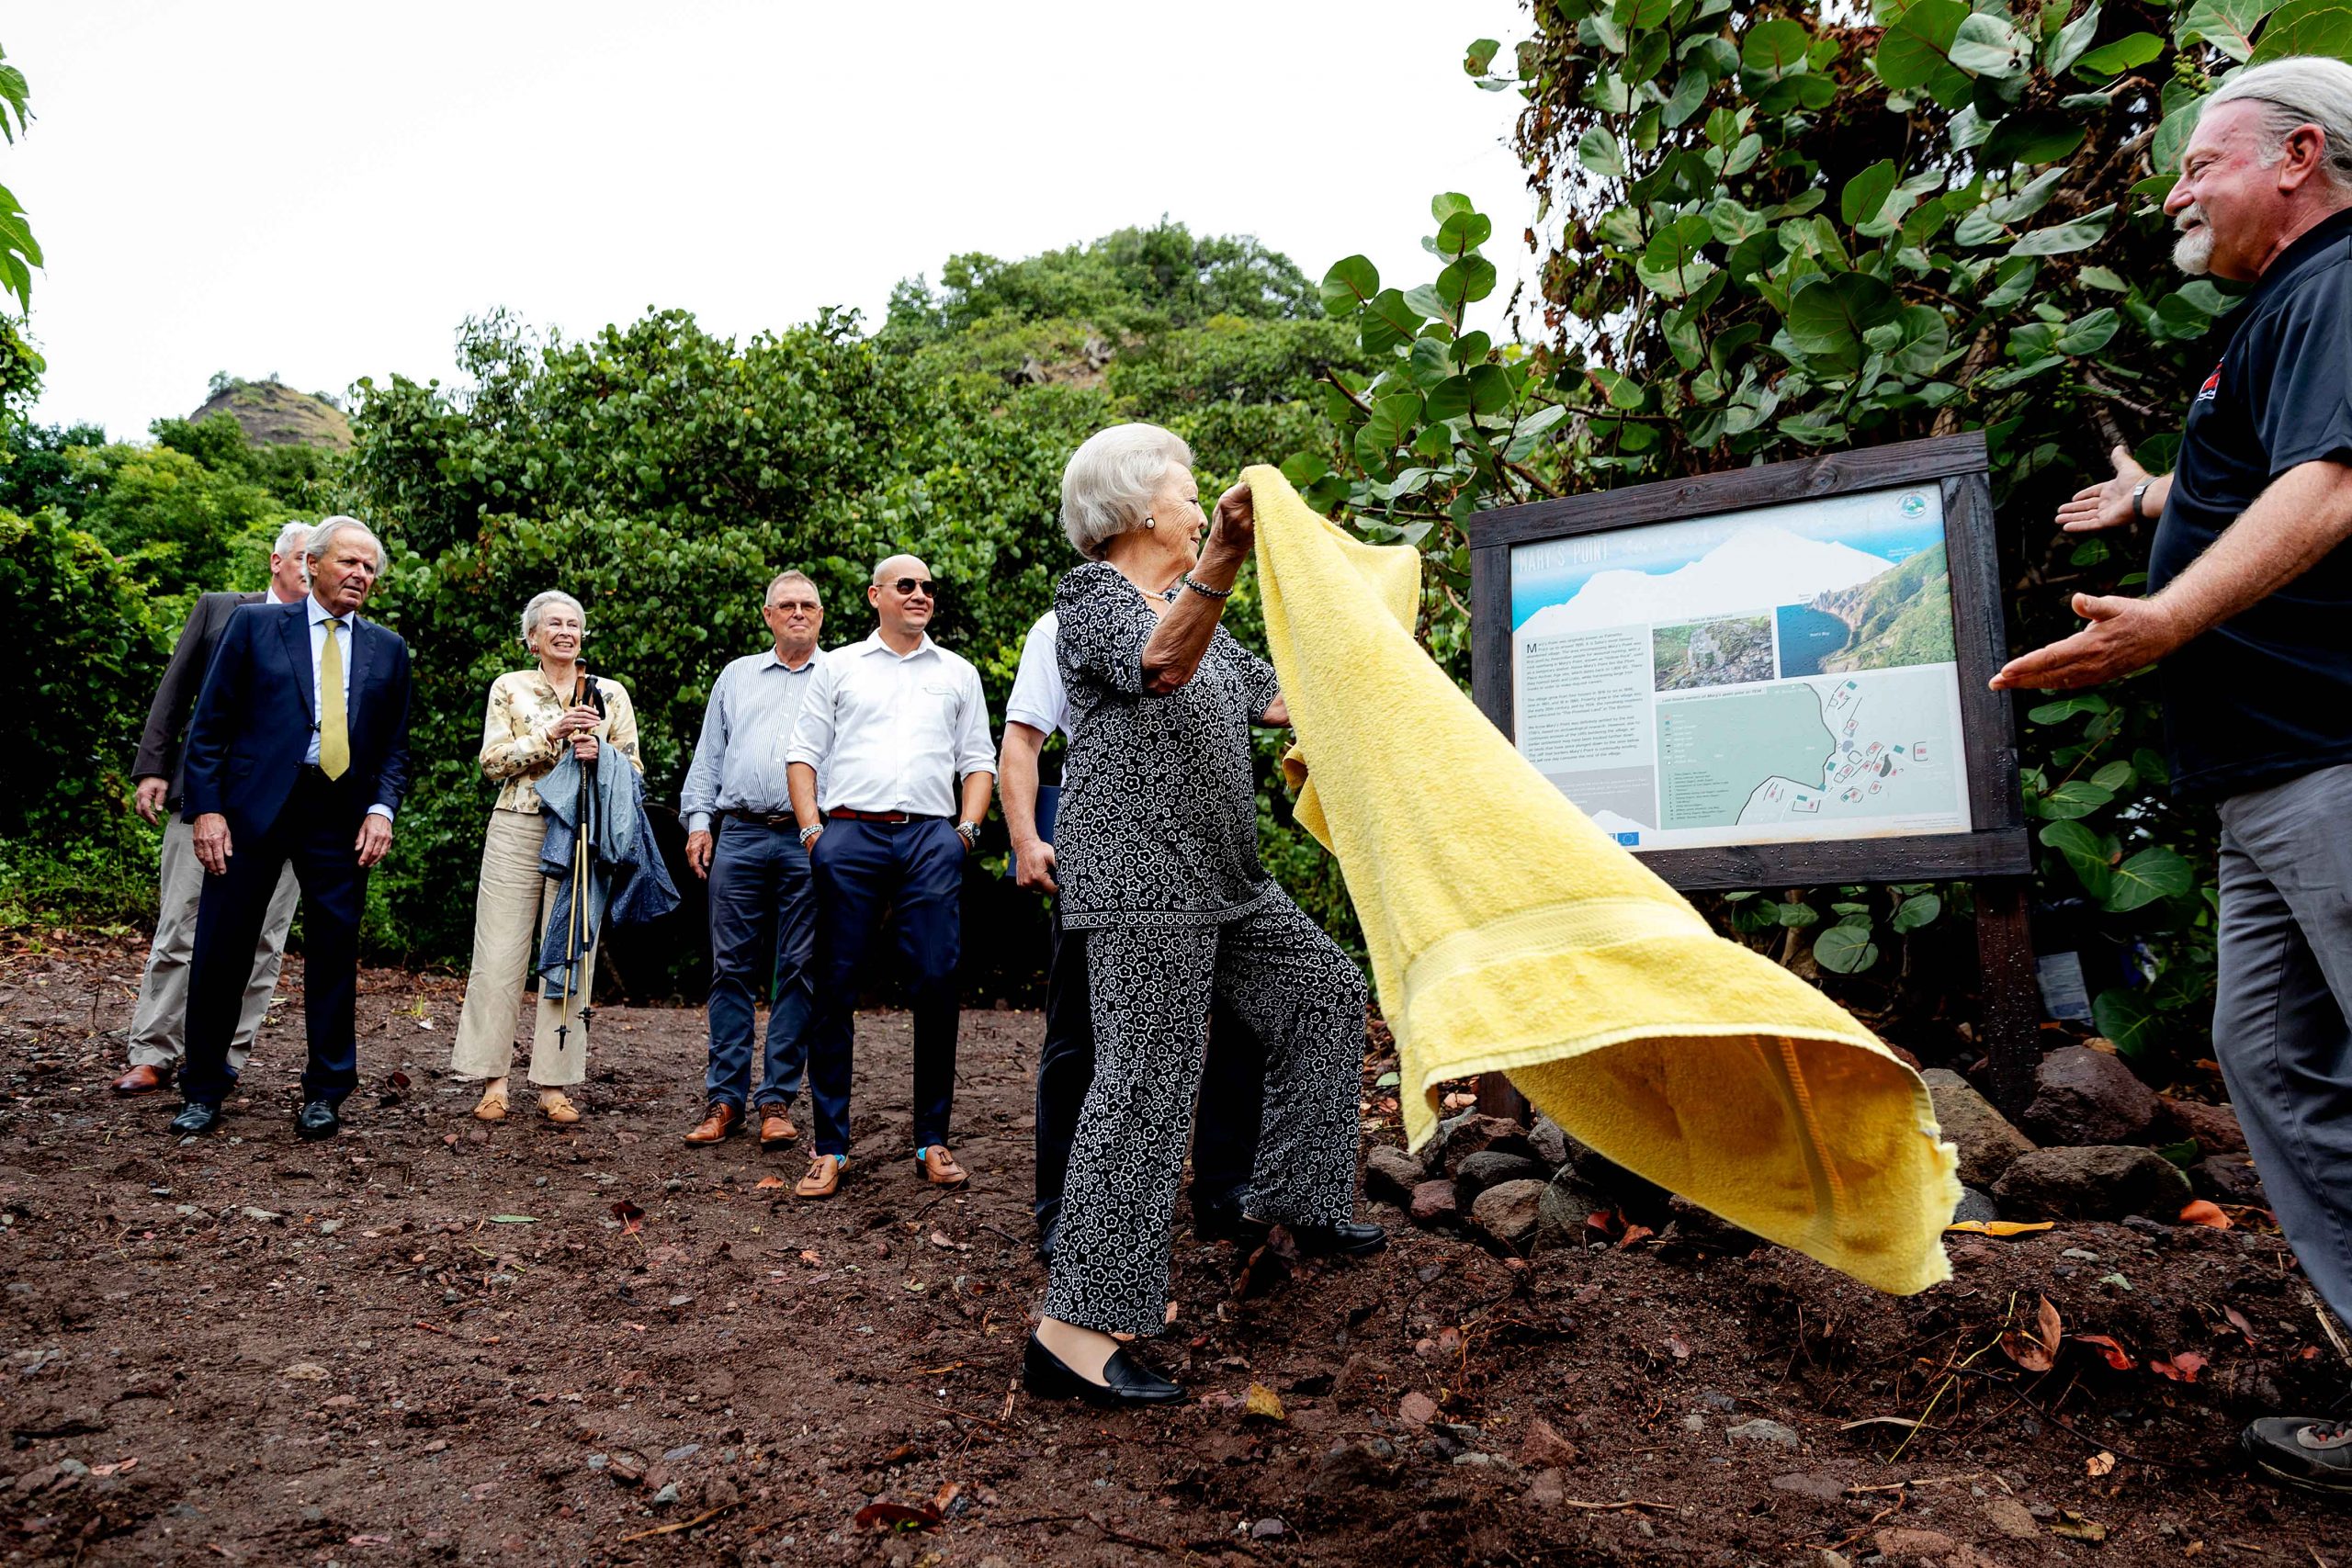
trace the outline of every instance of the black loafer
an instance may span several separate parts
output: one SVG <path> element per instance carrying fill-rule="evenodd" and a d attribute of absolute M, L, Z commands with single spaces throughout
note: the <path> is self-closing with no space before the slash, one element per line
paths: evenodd
<path fill-rule="evenodd" d="M 305 1103 L 296 1116 L 294 1123 L 296 1134 L 304 1140 L 318 1141 L 335 1137 L 340 1126 L 338 1108 L 334 1101 L 316 1100 Z"/>
<path fill-rule="evenodd" d="M 170 1131 L 180 1135 L 198 1135 L 209 1131 L 220 1119 L 220 1108 L 213 1104 L 191 1101 L 186 1103 L 169 1124 Z"/>
<path fill-rule="evenodd" d="M 1132 1358 L 1125 1348 L 1114 1352 L 1102 1369 L 1109 1386 L 1096 1384 L 1072 1371 L 1031 1334 L 1023 1351 L 1023 1383 L 1027 1392 L 1046 1398 L 1077 1398 L 1095 1406 L 1110 1408 L 1139 1404 L 1157 1404 L 1180 1400 L 1185 1395 L 1182 1386 L 1154 1372 Z"/>
<path fill-rule="evenodd" d="M 1326 1224 L 1293 1224 L 1286 1227 L 1300 1255 L 1319 1258 L 1347 1258 L 1369 1256 L 1385 1249 L 1388 1234 L 1379 1224 L 1351 1221 L 1342 1221 Z M 1246 1251 L 1264 1244 L 1272 1226 L 1267 1222 L 1242 1216 L 1219 1232 L 1218 1239 L 1230 1239 Z"/>
<path fill-rule="evenodd" d="M 2304 1490 L 2336 1495 L 2352 1495 L 2352 1422 L 2308 1417 L 2266 1417 L 2252 1422 L 2242 1433 L 2238 1446 L 2249 1463 L 2259 1472 L 2280 1483 Z"/>
<path fill-rule="evenodd" d="M 1058 1241 L 1058 1214 L 1041 1223 L 1036 1244 L 1036 1254 L 1040 1261 L 1049 1266 L 1053 1262 Z"/>

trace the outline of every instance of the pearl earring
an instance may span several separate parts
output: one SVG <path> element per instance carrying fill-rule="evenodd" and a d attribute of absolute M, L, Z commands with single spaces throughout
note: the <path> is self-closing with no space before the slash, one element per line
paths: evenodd
<path fill-rule="evenodd" d="M 1148 529 L 1151 529 L 1156 527 L 1156 519 L 1150 516 L 1147 516 L 1144 523 L 1144 526 Z"/>

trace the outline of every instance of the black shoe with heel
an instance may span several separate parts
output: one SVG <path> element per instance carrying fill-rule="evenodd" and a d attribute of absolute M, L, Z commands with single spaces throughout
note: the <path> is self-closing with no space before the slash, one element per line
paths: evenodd
<path fill-rule="evenodd" d="M 1131 1357 L 1125 1347 L 1114 1352 L 1102 1369 L 1108 1386 L 1095 1383 L 1073 1371 L 1032 1334 L 1023 1348 L 1023 1383 L 1027 1392 L 1045 1398 L 1075 1398 L 1102 1408 L 1164 1404 L 1183 1398 L 1182 1386 L 1154 1372 Z"/>

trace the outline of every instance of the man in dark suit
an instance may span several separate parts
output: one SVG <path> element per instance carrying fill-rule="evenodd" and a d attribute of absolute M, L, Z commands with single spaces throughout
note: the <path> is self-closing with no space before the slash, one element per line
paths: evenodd
<path fill-rule="evenodd" d="M 182 1059 L 188 963 L 204 874 L 195 856 L 190 827 L 178 812 L 184 793 L 181 757 L 183 734 L 220 636 L 236 608 L 254 604 L 297 604 L 308 592 L 305 551 L 311 529 L 297 522 L 280 531 L 270 558 L 270 586 L 266 592 L 206 592 L 195 604 L 152 703 L 133 766 L 136 809 L 151 824 L 164 818 L 158 918 L 128 1039 L 129 1071 L 112 1086 L 116 1093 L 130 1096 L 168 1086 Z M 227 1065 L 232 1076 L 241 1070 L 273 994 L 298 891 L 290 867 L 278 879 L 257 945 Z"/>
<path fill-rule="evenodd" d="M 191 969 L 181 1111 L 171 1128 L 192 1135 L 212 1127 L 230 1082 L 226 1061 L 253 952 L 277 878 L 289 863 L 300 882 L 306 916 L 305 1015 L 309 1051 L 296 1133 L 306 1138 L 331 1138 L 339 1128 L 339 1106 L 356 1085 L 356 1020 L 357 943 L 368 870 L 387 852 L 405 778 L 411 661 L 400 637 L 356 615 L 386 563 L 381 545 L 357 519 L 336 515 L 321 521 L 307 548 L 311 592 L 299 605 L 248 605 L 232 615 L 198 698 L 186 753 L 184 808 L 198 859 L 209 874 L 200 898 Z"/>

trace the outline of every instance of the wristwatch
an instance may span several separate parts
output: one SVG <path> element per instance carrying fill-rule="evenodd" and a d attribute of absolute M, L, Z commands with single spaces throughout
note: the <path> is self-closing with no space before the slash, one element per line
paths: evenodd
<path fill-rule="evenodd" d="M 821 823 L 798 829 L 799 840 L 805 849 L 813 839 L 824 830 L 823 825 Z"/>
<path fill-rule="evenodd" d="M 2138 482 L 2134 487 L 2132 497 L 2134 518 L 2145 520 L 2147 516 L 2144 508 L 2144 496 L 2154 482 L 2154 477 L 2148 477 Z"/>
<path fill-rule="evenodd" d="M 980 825 L 977 822 L 957 822 L 954 830 L 963 839 L 967 850 L 976 849 L 980 831 Z"/>

